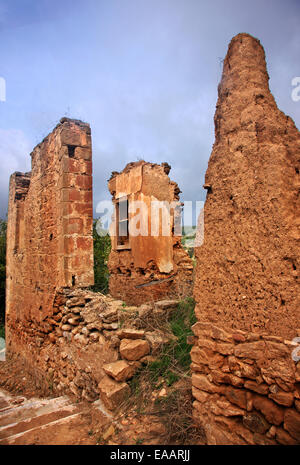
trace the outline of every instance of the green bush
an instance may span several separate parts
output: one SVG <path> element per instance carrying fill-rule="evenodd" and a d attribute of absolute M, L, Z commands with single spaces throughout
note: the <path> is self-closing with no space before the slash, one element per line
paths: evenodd
<path fill-rule="evenodd" d="M 94 255 L 94 279 L 95 285 L 91 288 L 96 292 L 100 292 L 104 294 L 108 293 L 109 273 L 107 263 L 109 255 L 111 248 L 111 241 L 109 235 L 100 236 L 96 229 L 97 221 L 100 221 L 95 219 L 93 226 Z"/>
<path fill-rule="evenodd" d="M 4 323 L 3 325 L 0 321 L 0 338 L 6 339 L 5 338 L 5 328 Z"/>
<path fill-rule="evenodd" d="M 176 310 L 171 313 L 166 322 L 159 328 L 169 334 L 170 330 L 175 337 L 170 343 L 165 344 L 155 361 L 140 367 L 133 377 L 128 383 L 131 388 L 131 395 L 124 403 L 120 411 L 121 416 L 124 412 L 134 411 L 139 415 L 153 415 L 159 417 L 160 421 L 165 427 L 166 431 L 161 439 L 164 444 L 206 444 L 203 428 L 195 425 L 192 413 L 192 407 L 193 399 L 190 384 L 191 373 L 190 368 L 191 361 L 190 356 L 191 345 L 187 344 L 187 337 L 193 334 L 191 328 L 196 321 L 194 311 L 195 303 L 192 298 L 186 298 L 180 302 Z M 166 396 L 157 396 L 158 391 L 163 387 L 168 387 Z M 156 397 L 152 398 L 153 391 L 156 391 Z M 154 330 L 155 325 L 150 324 Z"/>

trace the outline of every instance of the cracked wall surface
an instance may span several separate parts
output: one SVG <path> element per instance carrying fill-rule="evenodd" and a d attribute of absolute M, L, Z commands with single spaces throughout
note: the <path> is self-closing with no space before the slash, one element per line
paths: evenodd
<path fill-rule="evenodd" d="M 291 118 L 280 111 L 269 89 L 264 50 L 259 41 L 247 34 L 240 34 L 232 39 L 224 63 L 215 115 L 215 141 L 205 177 L 207 196 L 204 211 L 205 221 L 204 244 L 196 250 L 197 264 L 194 291 L 198 323 L 194 326 L 195 344 L 192 353 L 194 408 L 195 418 L 203 419 L 209 443 L 214 444 L 282 444 L 300 442 L 300 366 L 292 359 L 293 339 L 300 335 L 299 243 L 300 239 L 300 174 L 300 135 Z"/>
<path fill-rule="evenodd" d="M 168 177 L 170 166 L 166 163 L 159 165 L 140 161 L 127 165 L 121 173 L 114 172 L 109 182 L 109 189 L 112 195 L 115 208 L 114 218 L 111 227 L 112 249 L 108 263 L 110 273 L 109 286 L 111 295 L 121 299 L 130 304 L 140 304 L 144 302 L 159 300 L 166 297 L 170 298 L 191 295 L 192 291 L 193 267 L 191 259 L 181 245 L 181 238 L 174 226 L 180 217 L 180 212 L 175 208 L 170 210 L 170 222 L 165 235 L 162 228 L 163 217 L 166 218 L 166 211 L 156 215 L 152 209 L 153 202 L 166 202 L 170 205 L 173 201 L 179 206 L 179 195 L 180 191 L 177 184 Z M 126 244 L 118 245 L 118 234 L 114 232 L 118 215 L 116 208 L 118 201 L 126 196 L 130 208 L 135 203 L 143 202 L 143 207 L 129 210 L 129 221 L 138 225 L 138 234 L 134 236 L 130 233 Z M 152 235 L 153 230 L 158 232 Z M 142 230 L 141 224 L 146 228 Z"/>

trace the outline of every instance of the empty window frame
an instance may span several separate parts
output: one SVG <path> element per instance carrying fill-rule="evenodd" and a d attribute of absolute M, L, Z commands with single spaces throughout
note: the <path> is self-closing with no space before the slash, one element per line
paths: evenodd
<path fill-rule="evenodd" d="M 119 249 L 124 248 L 129 248 L 129 224 L 128 205 L 128 201 L 127 197 L 122 197 L 117 201 L 116 206 L 116 210 L 117 232 L 117 246 Z"/>

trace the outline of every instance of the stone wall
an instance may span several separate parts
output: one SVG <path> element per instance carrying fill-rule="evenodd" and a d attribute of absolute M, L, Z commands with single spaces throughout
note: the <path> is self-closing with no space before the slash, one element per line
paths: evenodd
<path fill-rule="evenodd" d="M 6 334 L 8 351 L 19 352 L 29 359 L 35 356 L 31 348 L 22 344 L 22 328 L 29 325 L 38 337 L 47 325 L 47 319 L 52 316 L 54 300 L 57 288 L 65 287 L 93 285 L 92 195 L 92 168 L 91 133 L 89 125 L 76 120 L 63 118 L 54 130 L 32 151 L 32 173 L 14 173 L 10 180 L 7 237 L 7 281 L 6 304 Z M 16 334 L 19 326 L 21 334 Z"/>
<path fill-rule="evenodd" d="M 112 249 L 109 259 L 108 265 L 110 273 L 109 286 L 111 295 L 125 301 L 129 304 L 136 304 L 168 298 L 184 297 L 192 294 L 193 276 L 193 263 L 181 244 L 181 238 L 174 226 L 180 219 L 179 189 L 176 183 L 171 181 L 168 176 L 171 167 L 166 163 L 159 165 L 141 161 L 128 164 L 121 173 L 114 172 L 109 182 L 109 189 L 113 197 L 114 206 L 122 198 L 126 197 L 130 208 L 135 203 L 143 202 L 143 207 L 129 210 L 129 229 L 131 224 L 137 225 L 139 233 L 133 236 L 129 231 L 128 244 L 119 246 L 117 237 L 116 224 L 118 214 L 115 209 L 114 218 L 111 227 Z M 163 219 L 151 209 L 155 202 L 165 202 L 178 207 L 170 210 L 168 231 L 163 232 Z M 162 213 L 164 220 L 169 215 L 166 211 Z M 158 228 L 153 235 L 153 225 Z"/>
<path fill-rule="evenodd" d="M 300 361 L 297 365 L 292 358 L 292 351 L 299 345 L 283 338 L 236 330 L 225 330 L 221 327 L 208 322 L 198 322 L 192 327 L 196 337 L 196 343 L 191 351 L 192 365 L 192 389 L 194 398 L 194 417 L 204 423 L 208 444 L 299 444 L 300 440 Z"/>
<path fill-rule="evenodd" d="M 81 400 L 94 401 L 99 398 L 107 408 L 113 410 L 131 393 L 127 382 L 143 364 L 147 364 L 163 344 L 170 340 L 159 329 L 149 328 L 143 324 L 143 317 L 167 318 L 169 311 L 177 307 L 178 301 L 162 301 L 139 307 L 128 307 L 122 300 L 92 292 L 87 288 L 93 284 L 92 190 L 92 167 L 91 134 L 89 125 L 80 121 L 63 118 L 54 130 L 32 152 L 32 173 L 14 173 L 10 180 L 7 243 L 7 284 L 6 325 L 7 357 L 22 359 L 26 368 L 48 393 L 71 393 Z"/>
<path fill-rule="evenodd" d="M 14 347 L 27 347 L 32 354 L 31 360 L 27 355 L 25 361 L 29 372 L 33 373 L 38 383 L 49 393 L 61 394 L 65 393 L 74 395 L 78 399 L 92 402 L 99 399 L 108 410 L 115 410 L 130 394 L 130 388 L 127 382 L 142 366 L 154 360 L 157 351 L 172 338 L 171 334 L 162 333 L 159 328 L 148 327 L 147 322 L 151 316 L 157 321 L 165 321 L 167 316 L 177 307 L 179 301 L 162 301 L 138 307 L 128 307 L 121 301 L 84 289 L 61 288 L 57 290 L 51 314 L 38 329 L 31 321 L 19 321 L 14 327 Z M 24 358 L 24 354 L 18 354 L 18 357 Z M 16 356 L 15 351 L 10 356 Z"/>
<path fill-rule="evenodd" d="M 194 414 L 196 419 L 203 419 L 209 444 L 286 444 L 300 442 L 300 412 L 299 408 L 300 390 L 299 366 L 292 360 L 293 339 L 300 336 L 300 297 L 299 280 L 300 206 L 299 201 L 300 135 L 292 120 L 278 109 L 269 88 L 264 51 L 258 40 L 246 34 L 240 34 L 232 39 L 225 59 L 215 116 L 215 140 L 205 179 L 207 194 L 204 211 L 204 244 L 196 250 L 197 264 L 194 291 L 198 323 L 194 327 L 195 345 L 192 351 L 193 369 Z"/>

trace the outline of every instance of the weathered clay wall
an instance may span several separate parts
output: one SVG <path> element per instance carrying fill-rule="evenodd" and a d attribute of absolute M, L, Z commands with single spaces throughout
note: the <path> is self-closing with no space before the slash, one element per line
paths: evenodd
<path fill-rule="evenodd" d="M 299 243 L 300 239 L 300 200 L 299 196 L 300 142 L 299 132 L 290 118 L 279 111 L 269 90 L 264 51 L 258 40 L 246 34 L 240 34 L 231 41 L 225 61 L 215 116 L 215 141 L 205 178 L 205 186 L 208 190 L 204 213 L 205 224 L 204 244 L 196 250 L 197 264 L 194 293 L 197 304 L 196 315 L 199 321 L 194 327 L 196 339 L 192 354 L 194 406 L 195 418 L 201 419 L 205 427 L 209 444 L 276 443 L 284 444 L 300 442 L 300 367 L 292 360 L 293 338 L 300 335 Z"/>
<path fill-rule="evenodd" d="M 174 234 L 174 213 L 171 208 L 170 223 L 168 234 L 164 233 L 162 227 L 163 222 L 162 217 L 157 216 L 155 220 L 151 210 L 151 202 L 164 201 L 169 203 L 178 202 L 180 190 L 175 182 L 170 181 L 168 175 L 170 168 L 166 163 L 159 165 L 142 161 L 128 164 L 121 173 L 113 173 L 112 177 L 109 182 L 109 188 L 115 204 L 120 197 L 127 196 L 129 207 L 135 202 L 143 202 L 144 210 L 129 211 L 129 221 L 134 221 L 141 227 L 140 223 L 132 219 L 138 217 L 141 212 L 146 228 L 147 234 L 129 235 L 129 244 L 125 250 L 118 247 L 116 235 L 112 234 L 112 249 L 109 259 L 108 265 L 110 273 L 109 287 L 111 295 L 121 299 L 130 304 L 140 304 L 145 302 L 158 300 L 167 297 L 171 298 L 181 296 L 191 295 L 192 289 L 192 281 L 193 267 L 191 259 L 182 247 L 180 236 Z M 155 236 L 151 227 L 155 222 L 158 226 Z M 116 211 L 114 219 L 110 230 L 115 232 Z"/>
<path fill-rule="evenodd" d="M 52 316 L 55 295 L 58 288 L 66 286 L 88 286 L 93 284 L 92 198 L 92 170 L 91 133 L 89 125 L 76 120 L 71 120 L 64 118 L 51 133 L 32 151 L 32 172 L 26 174 L 16 173 L 11 176 L 9 198 L 7 241 L 7 277 L 6 310 L 6 330 L 8 350 L 20 352 L 29 357 L 33 357 L 32 348 L 22 344 L 23 335 L 17 333 L 18 324 L 22 328 L 31 327 L 37 336 L 47 328 L 46 320 Z"/>

